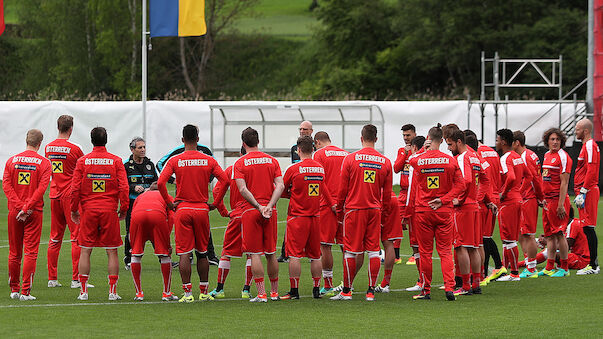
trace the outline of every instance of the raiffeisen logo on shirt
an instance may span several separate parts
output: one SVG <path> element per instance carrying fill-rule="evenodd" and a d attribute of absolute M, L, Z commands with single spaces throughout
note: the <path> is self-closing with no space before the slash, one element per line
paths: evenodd
<path fill-rule="evenodd" d="M 378 164 L 368 163 L 363 163 L 365 162 L 361 163 L 358 165 L 362 168 L 366 168 L 381 169 L 382 167 L 382 166 Z"/>

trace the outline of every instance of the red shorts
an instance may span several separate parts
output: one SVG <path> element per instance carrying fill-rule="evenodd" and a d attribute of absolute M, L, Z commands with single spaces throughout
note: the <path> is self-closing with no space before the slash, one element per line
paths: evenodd
<path fill-rule="evenodd" d="M 190 253 L 195 250 L 200 253 L 206 253 L 210 234 L 208 211 L 208 208 L 194 207 L 182 207 L 177 209 L 174 216 L 175 232 L 176 254 L 179 255 Z"/>
<path fill-rule="evenodd" d="M 340 223 L 338 219 L 338 215 L 332 211 L 329 206 L 325 206 L 320 208 L 320 240 L 321 244 L 330 245 L 334 245 L 341 242 L 342 234 L 342 228 Z"/>
<path fill-rule="evenodd" d="M 593 227 L 597 224 L 597 219 L 599 196 L 599 187 L 595 186 L 586 193 L 585 204 L 585 208 L 581 209 L 578 209 L 579 216 L 582 227 L 587 226 Z"/>
<path fill-rule="evenodd" d="M 356 254 L 360 254 L 366 251 L 380 251 L 380 246 L 381 226 L 380 224 L 381 218 L 379 209 L 368 209 L 356 210 L 354 209 L 345 211 L 343 226 L 344 246 L 344 251 Z"/>
<path fill-rule="evenodd" d="M 166 256 L 170 254 L 170 241 L 171 225 L 168 224 L 165 212 L 153 210 L 142 210 L 140 211 L 135 211 L 131 216 L 129 235 L 132 255 L 137 256 L 143 255 L 146 241 L 151 241 L 154 247 L 154 254 Z"/>
<path fill-rule="evenodd" d="M 285 239 L 287 253 L 290 257 L 299 259 L 305 257 L 314 260 L 320 259 L 321 255 L 320 242 L 320 221 L 319 217 L 313 216 L 289 216 L 287 220 L 287 227 Z"/>
<path fill-rule="evenodd" d="M 382 209 L 381 218 L 381 223 L 382 227 L 381 232 L 381 241 L 403 239 L 403 233 L 400 215 L 398 202 L 396 197 L 392 197 L 389 204 L 384 205 Z"/>
<path fill-rule="evenodd" d="M 580 256 L 570 252 L 569 254 L 568 252 L 568 265 L 569 269 L 579 270 L 584 268 L 585 267 L 589 264 L 589 260 L 586 259 Z"/>
<path fill-rule="evenodd" d="M 551 199 L 547 199 L 547 209 L 543 209 L 542 222 L 543 222 L 544 236 L 547 237 L 560 232 L 564 232 L 566 230 L 569 219 L 568 212 L 571 207 L 568 195 L 567 197 L 566 195 L 564 203 L 564 208 L 566 212 L 566 217 L 562 219 L 558 218 L 557 211 L 558 199 L 555 198 Z"/>
<path fill-rule="evenodd" d="M 408 227 L 409 241 L 409 245 L 412 247 L 416 247 L 420 246 L 418 245 L 417 230 L 416 232 L 417 227 L 414 215 L 408 219 Z"/>
<path fill-rule="evenodd" d="M 222 252 L 222 256 L 231 257 L 242 257 L 243 252 L 242 248 L 241 225 L 241 216 L 238 212 L 235 214 L 231 212 L 230 220 L 225 231 Z"/>
<path fill-rule="evenodd" d="M 481 235 L 479 223 L 479 211 L 473 206 L 454 210 L 453 216 L 455 233 L 454 247 L 461 247 L 478 248 L 480 244 Z"/>
<path fill-rule="evenodd" d="M 495 218 L 493 213 L 491 209 L 487 208 L 485 204 L 480 204 L 480 208 L 479 213 L 481 223 L 482 235 L 483 238 L 491 238 L 495 227 Z"/>
<path fill-rule="evenodd" d="M 536 198 L 523 201 L 521 205 L 521 213 L 520 234 L 525 235 L 533 235 L 536 233 L 538 217 L 538 202 Z"/>
<path fill-rule="evenodd" d="M 503 202 L 499 207 L 498 219 L 499 223 L 499 229 L 501 240 L 508 241 L 517 241 L 519 236 L 519 227 L 521 220 L 521 202 Z"/>
<path fill-rule="evenodd" d="M 55 242 L 62 242 L 66 227 L 68 227 L 70 232 L 70 241 L 77 241 L 78 225 L 73 222 L 71 218 L 71 201 L 67 192 L 62 197 L 51 199 L 51 218 L 50 241 Z"/>
<path fill-rule="evenodd" d="M 277 234 L 277 212 L 275 208 L 270 219 L 264 218 L 258 210 L 253 208 L 244 211 L 241 218 L 242 228 L 242 242 L 243 252 L 249 254 L 272 254 L 276 252 Z"/>
<path fill-rule="evenodd" d="M 405 191 L 400 191 L 399 195 L 397 199 L 398 206 L 399 210 L 400 219 L 403 219 L 406 210 L 406 206 L 407 194 Z"/>
<path fill-rule="evenodd" d="M 119 219 L 116 211 L 96 210 L 87 209 L 82 211 L 78 237 L 78 246 L 85 248 L 102 247 L 108 249 L 112 249 L 120 247 L 123 243 L 121 239 Z"/>

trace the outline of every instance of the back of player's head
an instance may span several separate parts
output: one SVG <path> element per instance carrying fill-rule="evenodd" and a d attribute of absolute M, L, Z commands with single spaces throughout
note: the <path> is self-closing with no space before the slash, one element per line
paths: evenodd
<path fill-rule="evenodd" d="M 477 141 L 477 136 L 474 131 L 470 130 L 471 129 L 467 129 L 463 131 L 466 137 L 470 135 L 476 138 Z"/>
<path fill-rule="evenodd" d="M 259 143 L 259 137 L 258 132 L 254 129 L 250 127 L 247 127 L 247 128 L 243 130 L 241 136 L 243 143 L 249 147 L 256 147 Z"/>
<path fill-rule="evenodd" d="M 513 139 L 514 141 L 518 141 L 521 146 L 525 146 L 525 135 L 522 131 L 518 130 L 513 132 Z"/>
<path fill-rule="evenodd" d="M 60 133 L 65 133 L 69 131 L 73 126 L 73 117 L 69 115 L 61 115 L 57 120 L 57 127 Z"/>
<path fill-rule="evenodd" d="M 437 124 L 437 125 L 429 129 L 428 136 L 430 140 L 437 142 L 441 142 L 442 140 L 443 135 L 442 131 L 442 127 L 440 123 Z"/>
<path fill-rule="evenodd" d="M 308 136 L 302 136 L 297 139 L 297 144 L 298 150 L 302 153 L 306 154 L 310 154 L 313 152 L 314 148 L 314 143 L 312 137 Z"/>
<path fill-rule="evenodd" d="M 459 125 L 453 124 L 455 123 L 452 123 L 442 126 L 443 139 L 449 139 L 453 132 L 459 130 L 460 130 L 458 126 Z"/>
<path fill-rule="evenodd" d="M 513 132 L 509 129 L 508 129 L 504 128 L 506 129 L 501 129 L 496 132 L 497 136 L 500 136 L 501 140 L 505 142 L 507 146 L 511 147 L 514 139 L 513 138 Z"/>
<path fill-rule="evenodd" d="M 107 132 L 105 128 L 103 127 L 96 127 L 92 129 L 91 134 L 91 141 L 94 147 L 95 146 L 105 146 L 107 142 Z"/>
<path fill-rule="evenodd" d="M 417 136 L 411 140 L 411 145 L 414 146 L 419 150 L 422 148 L 425 142 L 425 137 L 421 136 Z"/>
<path fill-rule="evenodd" d="M 362 129 L 361 135 L 364 141 L 371 142 L 376 142 L 377 138 L 377 127 L 371 124 L 367 124 L 369 125 L 365 125 Z"/>
<path fill-rule="evenodd" d="M 413 132 L 416 132 L 416 129 L 414 125 L 412 124 L 406 124 L 401 127 L 402 132 L 403 131 L 409 131 L 409 130 Z"/>
<path fill-rule="evenodd" d="M 472 148 L 475 152 L 478 148 L 478 142 L 477 138 L 473 135 L 466 135 L 465 133 L 465 144 Z"/>
<path fill-rule="evenodd" d="M 199 131 L 197 126 L 191 124 L 187 124 L 187 125 L 183 127 L 182 136 L 184 142 L 189 142 L 196 143 L 198 140 Z"/>
<path fill-rule="evenodd" d="M 131 141 L 129 145 L 130 149 L 135 149 L 138 142 L 142 142 L 145 143 L 145 140 L 143 138 L 139 137 L 134 137 Z"/>
<path fill-rule="evenodd" d="M 323 142 L 331 142 L 330 138 L 327 132 L 323 131 L 318 131 L 314 136 L 314 140 L 317 140 Z"/>
<path fill-rule="evenodd" d="M 464 132 L 459 129 L 455 129 L 453 130 L 449 130 L 448 133 L 449 134 L 446 138 L 446 139 L 450 139 L 451 141 L 456 142 L 460 141 L 461 143 L 465 144 L 465 136 Z"/>
<path fill-rule="evenodd" d="M 545 147 L 549 148 L 549 145 L 548 145 L 550 137 L 554 134 L 556 134 L 559 138 L 561 142 L 561 148 L 564 148 L 567 139 L 564 133 L 558 128 L 550 128 L 544 132 L 542 140 L 544 144 Z"/>
<path fill-rule="evenodd" d="M 29 146 L 35 147 L 39 147 L 40 146 L 43 139 L 43 135 L 41 131 L 38 129 L 31 129 L 27 132 L 26 139 L 26 144 Z"/>

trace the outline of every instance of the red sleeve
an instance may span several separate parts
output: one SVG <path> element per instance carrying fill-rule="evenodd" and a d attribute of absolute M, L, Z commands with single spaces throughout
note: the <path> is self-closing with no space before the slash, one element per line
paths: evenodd
<path fill-rule="evenodd" d="M 505 177 L 505 180 L 502 185 L 501 192 L 505 196 L 514 185 L 517 179 L 515 173 L 514 165 L 513 164 L 511 160 L 511 162 L 507 161 L 507 169 L 508 169 L 506 173 L 504 173 Z M 505 160 L 509 160 L 508 156 Z"/>
<path fill-rule="evenodd" d="M 482 203 L 487 204 L 494 201 L 492 195 L 492 191 L 490 185 L 491 185 L 489 177 L 487 174 L 487 170 L 480 164 L 481 169 L 479 172 L 479 179 L 478 196 L 483 198 Z"/>
<path fill-rule="evenodd" d="M 463 159 L 463 171 L 461 171 L 461 174 L 463 178 L 465 187 L 469 185 L 473 184 L 474 179 L 472 175 L 472 167 L 469 160 L 468 155 L 469 154 L 464 155 L 468 158 Z M 461 191 L 459 196 L 458 197 L 460 204 L 463 204 L 466 199 L 468 195 L 469 191 L 468 189 Z M 460 166 L 459 169 L 460 171 Z"/>
<path fill-rule="evenodd" d="M 127 176 L 125 169 L 121 161 L 115 161 L 116 165 L 116 171 L 118 184 L 120 205 L 120 212 L 123 216 L 126 213 L 129 207 L 129 188 Z"/>
<path fill-rule="evenodd" d="M 166 184 L 172 175 L 174 171 L 172 165 L 173 161 L 170 161 L 174 159 L 174 157 L 167 162 L 165 166 L 162 170 L 157 184 L 160 192 L 165 202 L 170 202 L 170 197 L 167 190 Z"/>
<path fill-rule="evenodd" d="M 400 148 L 398 151 L 398 154 L 394 164 L 393 169 L 395 173 L 398 173 L 403 170 L 406 159 L 408 155 L 408 154 L 404 148 Z"/>
<path fill-rule="evenodd" d="M 83 176 L 83 161 L 81 157 L 77 162 L 73 175 L 71 183 L 71 211 L 73 212 L 78 211 L 80 201 L 81 197 L 81 184 Z"/>
<path fill-rule="evenodd" d="M 344 206 L 348 191 L 349 187 L 349 167 L 348 163 L 349 163 L 348 159 L 351 156 L 346 156 L 342 164 L 340 180 L 339 190 L 338 194 L 337 209 L 342 210 Z"/>
<path fill-rule="evenodd" d="M 532 184 L 535 191 L 536 196 L 538 200 L 542 201 L 544 198 L 543 188 L 542 177 L 540 174 L 539 168 L 537 163 L 536 162 L 532 160 L 531 162 L 532 166 L 528 166 L 528 170 L 531 170 L 532 180 Z"/>
<path fill-rule="evenodd" d="M 384 206 L 388 205 L 391 200 L 392 194 L 392 189 L 393 179 L 392 168 L 391 164 L 388 159 L 385 165 L 386 165 L 386 171 L 385 175 L 386 175 L 382 192 L 382 206 Z"/>
<path fill-rule="evenodd" d="M 327 185 L 324 180 L 320 183 L 320 193 L 325 199 L 327 203 L 327 206 L 332 206 L 336 203 L 333 200 L 330 192 Z"/>
<path fill-rule="evenodd" d="M 283 179 L 284 185 L 284 189 L 281 195 L 282 198 L 290 199 L 291 194 L 290 189 L 291 191 L 292 181 L 292 175 L 293 169 L 292 171 L 290 166 L 286 171 L 284 176 Z"/>
<path fill-rule="evenodd" d="M 10 164 L 12 160 L 11 156 L 6 163 L 3 178 L 3 184 L 2 182 L 3 189 L 7 197 L 9 202 L 17 203 L 19 209 L 23 206 L 24 202 L 20 200 L 15 191 L 13 187 L 12 176 L 14 167 Z"/>
<path fill-rule="evenodd" d="M 597 173 L 599 169 L 599 163 L 590 162 L 589 163 L 587 158 L 586 171 L 585 177 L 584 181 L 584 184 L 583 184 L 585 188 L 591 188 L 597 185 L 598 185 L 598 179 Z"/>
<path fill-rule="evenodd" d="M 217 196 L 221 196 L 223 197 L 228 189 L 228 185 L 221 181 L 218 181 L 218 182 L 214 187 L 212 194 L 214 198 L 213 204 L 217 209 L 221 216 L 225 217 L 228 215 L 228 211 L 225 206 L 223 202 L 223 199 L 217 200 L 216 199 Z"/>
<path fill-rule="evenodd" d="M 275 166 L 275 171 L 274 178 L 272 179 L 276 179 L 278 177 L 282 176 L 282 174 L 280 166 L 277 160 L 273 157 L 272 156 L 273 164 L 274 168 Z"/>
<path fill-rule="evenodd" d="M 446 204 L 451 203 L 454 198 L 459 196 L 466 188 L 466 184 L 460 169 L 458 166 L 454 166 L 455 168 L 453 178 L 453 182 L 452 189 L 440 199 L 442 204 Z"/>
<path fill-rule="evenodd" d="M 245 161 L 241 159 L 238 159 L 233 166 L 233 173 L 234 171 L 233 177 L 236 179 L 246 179 L 242 170 L 242 166 L 240 164 L 241 161 Z"/>
<path fill-rule="evenodd" d="M 51 173 L 51 165 L 50 161 L 45 159 L 41 164 L 41 168 L 40 178 L 37 186 L 33 194 L 28 200 L 23 207 L 23 210 L 26 211 L 30 209 L 34 206 L 41 200 L 42 200 L 45 193 L 48 187 L 50 181 Z"/>
<path fill-rule="evenodd" d="M 217 178 L 219 183 L 221 182 L 222 184 L 226 185 L 226 186 L 230 184 L 230 180 L 226 174 L 217 162 L 217 161 L 213 160 L 212 174 Z M 214 201 L 222 201 L 224 196 L 226 192 L 226 189 L 220 191 L 217 195 L 214 195 Z"/>

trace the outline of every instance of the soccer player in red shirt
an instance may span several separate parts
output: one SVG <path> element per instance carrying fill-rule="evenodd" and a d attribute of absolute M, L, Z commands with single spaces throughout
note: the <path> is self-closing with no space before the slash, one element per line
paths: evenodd
<path fill-rule="evenodd" d="M 136 291 L 135 301 L 140 301 L 144 300 L 144 293 L 141 287 L 141 260 L 144 253 L 145 242 L 150 241 L 154 246 L 154 252 L 159 258 L 163 282 L 162 301 L 169 301 L 178 300 L 179 298 L 171 292 L 171 262 L 170 255 L 171 251 L 170 240 L 170 234 L 172 230 L 173 220 L 173 210 L 169 209 L 161 194 L 157 189 L 157 183 L 153 182 L 147 191 L 138 196 L 134 202 L 131 214 L 131 223 L 129 232 L 132 249 L 131 252 L 132 256 L 130 266 L 131 271 Z"/>
<path fill-rule="evenodd" d="M 357 255 L 367 252 L 369 259 L 369 284 L 365 299 L 369 301 L 374 300 L 374 290 L 380 269 L 379 244 L 381 233 L 381 207 L 391 199 L 392 183 L 392 170 L 391 161 L 374 149 L 377 138 L 377 128 L 373 125 L 366 125 L 362 128 L 361 137 L 362 149 L 347 156 L 343 160 L 337 206 L 340 213 L 345 213 L 344 220 L 344 287 L 339 294 L 331 298 L 331 300 L 352 300 L 351 290 L 354 278 L 358 268 L 356 267 Z"/>
<path fill-rule="evenodd" d="M 466 186 L 459 167 L 457 161 L 451 156 L 439 151 L 442 140 L 442 133 L 441 124 L 430 129 L 428 135 L 429 145 L 425 152 L 412 157 L 410 161 L 411 169 L 410 179 L 412 183 L 411 199 L 415 202 L 414 208 L 415 212 L 414 219 L 419 246 L 421 275 L 423 286 L 421 293 L 412 299 L 431 299 L 432 263 L 433 243 L 435 238 L 437 250 L 441 260 L 441 267 L 444 280 L 447 300 L 456 300 L 453 290 L 455 284 L 453 271 L 452 248 L 454 235 L 452 209 L 452 202 L 454 198 L 459 196 Z"/>
<path fill-rule="evenodd" d="M 540 160 L 536 154 L 525 146 L 525 136 L 523 132 L 519 131 L 514 132 L 513 150 L 520 155 L 533 180 L 524 179 L 520 188 L 521 194 L 523 199 L 521 205 L 520 243 L 527 261 L 526 269 L 520 274 L 520 278 L 524 278 L 537 277 L 536 263 L 537 245 L 534 236 L 536 232 L 538 215 L 538 206 L 542 204 L 543 199 L 542 186 L 542 179 L 540 173 Z"/>
<path fill-rule="evenodd" d="M 57 279 L 57 269 L 59 253 L 62 245 L 65 228 L 68 227 L 70 232 L 72 265 L 72 275 L 71 288 L 81 288 L 78 279 L 78 267 L 80 252 L 80 248 L 77 243 L 77 226 L 71 219 L 70 213 L 71 209 L 69 189 L 77 160 L 84 155 L 80 146 L 68 140 L 72 133 L 73 127 L 73 116 L 63 115 L 58 118 L 57 122 L 59 133 L 57 139 L 49 143 L 45 148 L 45 155 L 52 163 L 52 179 L 50 187 L 51 211 L 51 224 L 50 237 L 47 254 L 48 280 L 48 287 L 61 287 Z"/>
<path fill-rule="evenodd" d="M 327 198 L 321 194 L 321 203 L 320 218 L 322 275 L 324 280 L 324 287 L 320 290 L 320 294 L 329 297 L 334 296 L 333 283 L 333 266 L 332 245 L 338 244 L 343 245 L 342 221 L 338 220 L 337 214 L 332 211 L 331 206 L 327 202 Z M 314 141 L 317 151 L 313 153 L 313 159 L 323 166 L 325 173 L 325 182 L 331 196 L 331 200 L 335 202 L 338 194 L 341 171 L 341 165 L 344 158 L 350 153 L 342 149 L 331 144 L 330 136 L 325 131 L 320 131 L 315 134 Z"/>
<path fill-rule="evenodd" d="M 301 271 L 300 258 L 307 257 L 310 261 L 310 268 L 313 281 L 313 298 L 320 298 L 321 261 L 320 240 L 320 225 L 319 221 L 321 200 L 325 199 L 327 205 L 331 206 L 331 213 L 335 213 L 336 207 L 325 181 L 325 170 L 318 162 L 312 159 L 313 145 L 313 139 L 309 136 L 303 136 L 297 139 L 297 151 L 300 161 L 288 167 L 283 178 L 285 188 L 283 192 L 283 198 L 290 198 L 287 218 L 286 247 L 290 258 L 289 265 L 289 273 L 291 288 L 289 292 L 280 299 L 299 299 L 299 282 Z"/>
<path fill-rule="evenodd" d="M 10 298 L 25 301 L 36 300 L 31 294 L 42 228 L 43 210 L 43 196 L 48 186 L 51 173 L 51 162 L 37 153 L 43 139 L 43 133 L 35 128 L 27 132 L 26 143 L 26 150 L 8 159 L 5 165 L 2 184 L 8 203 L 9 271 L 9 285 L 11 289 Z M 23 258 L 23 285 L 20 286 L 21 259 Z"/>
<path fill-rule="evenodd" d="M 575 199 L 584 233 L 588 240 L 588 244 L 590 260 L 589 265 L 577 272 L 577 275 L 599 274 L 600 270 L 598 263 L 598 253 L 597 255 L 598 241 L 595 230 L 595 226 L 597 222 L 597 217 L 599 197 L 599 189 L 598 185 L 599 177 L 600 155 L 599 147 L 592 137 L 593 124 L 587 117 L 577 122 L 575 134 L 577 139 L 581 140 L 583 144 L 578 158 L 574 180 L 574 191 L 577 195 Z"/>
<path fill-rule="evenodd" d="M 182 138 L 185 148 L 184 152 L 169 159 L 161 172 L 158 182 L 158 188 L 169 209 L 177 208 L 174 216 L 176 253 L 180 258 L 179 267 L 184 295 L 178 302 L 193 302 L 191 278 L 191 264 L 190 257 L 193 250 L 202 255 L 197 261 L 197 270 L 200 280 L 199 286 L 200 290 L 199 300 L 204 301 L 215 299 L 208 294 L 209 283 L 208 281 L 209 263 L 206 255 L 210 232 L 209 223 L 208 186 L 212 179 L 212 176 L 223 182 L 228 182 L 228 178 L 220 166 L 214 158 L 198 151 L 197 146 L 199 139 L 197 127 L 189 124 L 183 127 Z M 177 185 L 175 202 L 172 202 L 167 190 L 166 184 L 173 173 L 175 174 Z M 223 197 L 215 197 L 218 202 Z"/>
<path fill-rule="evenodd" d="M 230 219 L 225 232 L 221 256 L 218 266 L 218 272 L 217 287 L 209 293 L 213 298 L 225 298 L 224 287 L 225 282 L 230 270 L 231 262 L 231 258 L 242 258 L 243 252 L 241 230 L 241 216 L 244 200 L 240 194 L 233 176 L 233 166 L 229 166 L 225 171 L 226 175 L 230 180 L 228 184 L 219 182 L 215 185 L 213 192 L 214 197 L 224 196 L 225 192 L 230 189 L 230 204 L 231 210 L 229 213 L 222 200 L 218 201 L 214 199 L 214 205 L 222 216 Z M 251 258 L 247 254 L 245 270 L 245 283 L 240 297 L 247 299 L 251 299 L 250 288 L 250 284 L 252 279 L 251 266 Z M 242 156 L 246 154 L 245 150 L 242 146 L 240 154 Z"/>
<path fill-rule="evenodd" d="M 107 133 L 104 127 L 94 127 L 91 132 L 91 141 L 94 147 L 92 152 L 78 159 L 71 184 L 71 217 L 74 222 L 79 225 L 78 234 L 78 243 L 81 248 L 79 263 L 79 278 L 81 290 L 77 300 L 88 300 L 87 282 L 89 277 L 90 267 L 90 255 L 94 247 L 102 247 L 106 249 L 108 260 L 109 301 L 122 299 L 116 291 L 119 269 L 117 250 L 122 244 L 119 221 L 124 219 L 129 205 L 127 176 L 121 158 L 108 152 L 105 146 L 107 142 Z M 120 206 L 119 212 L 117 214 L 118 202 Z M 82 214 L 80 219 L 80 209 Z"/>
<path fill-rule="evenodd" d="M 403 138 L 405 143 L 404 147 L 399 148 L 397 156 L 393 166 L 394 173 L 400 173 L 400 191 L 398 196 L 399 200 L 398 199 L 400 218 L 404 217 L 407 197 L 409 184 L 408 178 L 409 174 L 409 158 L 413 153 L 411 150 L 411 145 L 412 141 L 416 136 L 416 129 L 414 125 L 410 124 L 406 124 L 401 127 Z M 395 260 L 395 264 L 401 264 L 400 253 L 399 254 L 400 246 L 400 240 L 398 239 L 394 241 Z M 415 264 L 415 256 L 413 255 L 408 259 L 407 264 L 410 265 Z M 413 250 L 413 254 L 418 252 L 417 248 L 410 246 Z"/>
<path fill-rule="evenodd" d="M 276 204 L 284 189 L 283 180 L 279 164 L 276 159 L 258 150 L 259 138 L 257 131 L 250 127 L 242 131 L 242 142 L 247 154 L 235 162 L 234 169 L 234 176 L 238 189 L 245 201 L 242 206 L 242 233 L 243 251 L 251 256 L 251 267 L 258 295 L 249 302 L 267 302 L 267 297 L 264 285 L 264 270 L 261 260 L 261 255 L 266 255 L 267 269 L 271 285 L 271 300 L 276 301 L 280 299 L 278 295 L 278 262 L 275 256 L 277 236 L 277 221 Z"/>
<path fill-rule="evenodd" d="M 481 162 L 476 153 L 466 145 L 464 132 L 457 129 L 445 136 L 448 149 L 455 156 L 464 179 L 466 189 L 457 197 L 453 200 L 454 210 L 455 239 L 454 246 L 462 280 L 462 286 L 453 294 L 457 295 L 482 294 L 479 286 L 482 261 L 479 252 L 479 247 L 481 240 L 481 230 L 478 211 L 479 207 L 477 199 L 480 179 L 485 177 L 481 166 Z"/>
<path fill-rule="evenodd" d="M 414 199 L 408 199 L 412 194 L 413 198 L 415 195 L 412 191 L 417 188 L 412 185 L 412 181 L 409 180 L 409 185 L 407 193 L 407 202 L 405 202 L 405 210 L 402 216 L 402 224 L 405 225 L 408 230 L 409 244 L 413 252 L 413 260 L 418 272 L 418 277 L 417 282 L 414 286 L 404 289 L 407 291 L 413 292 L 422 290 L 422 280 L 420 266 L 420 258 L 419 247 L 416 232 L 416 228 L 414 216 Z M 411 154 L 408 158 L 408 161 L 419 154 L 424 152 L 425 137 L 421 136 L 417 136 L 411 140 L 411 146 L 410 150 Z M 409 165 L 409 176 L 411 171 L 410 164 Z"/>
<path fill-rule="evenodd" d="M 508 129 L 502 129 L 497 132 L 496 147 L 503 154 L 500 159 L 501 169 L 501 178 L 502 184 L 499 195 L 500 202 L 498 218 L 500 235 L 503 242 L 503 267 L 510 268 L 510 274 L 498 278 L 497 281 L 519 281 L 518 260 L 519 252 L 517 247 L 517 243 L 519 236 L 519 228 L 521 220 L 521 205 L 522 197 L 520 192 L 520 188 L 523 180 L 529 178 L 531 181 L 531 175 L 520 156 L 512 150 L 513 140 L 513 132 Z"/>
<path fill-rule="evenodd" d="M 543 191 L 545 199 L 542 218 L 543 224 L 544 234 L 547 239 L 547 246 L 548 256 L 546 268 L 539 272 L 539 276 L 563 277 L 569 275 L 568 266 L 568 245 L 563 233 L 568 223 L 568 211 L 570 207 L 569 196 L 567 195 L 569 179 L 572 166 L 572 161 L 568 154 L 562 149 L 565 145 L 566 138 L 562 131 L 557 128 L 550 128 L 543 135 L 543 144 L 550 150 L 545 154 L 542 167 Z M 554 270 L 555 256 L 557 250 L 559 250 L 561 268 L 555 272 Z"/>

